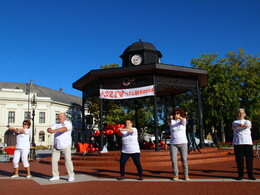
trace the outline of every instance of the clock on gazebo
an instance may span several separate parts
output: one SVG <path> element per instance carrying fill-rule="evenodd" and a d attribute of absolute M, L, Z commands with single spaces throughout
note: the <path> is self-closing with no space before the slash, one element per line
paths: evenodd
<path fill-rule="evenodd" d="M 140 41 L 134 43 L 127 47 L 123 53 L 120 57 L 122 58 L 122 65 L 123 67 L 134 66 L 149 64 L 153 64 L 160 63 L 160 59 L 162 56 L 161 52 L 156 49 L 154 45 L 148 42 L 143 42 L 142 40 L 138 40 Z"/>

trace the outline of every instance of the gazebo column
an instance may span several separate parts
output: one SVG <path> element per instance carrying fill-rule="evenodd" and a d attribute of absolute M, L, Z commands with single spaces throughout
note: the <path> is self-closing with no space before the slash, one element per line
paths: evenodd
<path fill-rule="evenodd" d="M 158 134 L 159 136 L 158 131 L 158 120 L 157 105 L 157 99 L 155 94 L 154 99 L 154 119 L 155 135 L 155 144 L 156 148 L 155 146 L 155 151 L 159 151 L 159 145 Z"/>
<path fill-rule="evenodd" d="M 159 136 L 158 131 L 158 111 L 157 104 L 156 89 L 156 76 L 154 73 L 153 77 L 154 89 L 154 120 L 155 136 L 155 151 L 159 151 L 159 145 L 158 134 Z"/>
<path fill-rule="evenodd" d="M 139 128 L 138 117 L 138 113 L 137 115 L 139 108 L 139 104 L 137 99 L 134 99 L 134 103 L 135 115 L 135 120 L 134 118 L 136 128 L 139 130 L 141 130 Z"/>
<path fill-rule="evenodd" d="M 204 132 L 203 117 L 203 113 L 202 106 L 200 90 L 199 80 L 197 80 L 197 93 L 198 107 L 198 111 L 199 123 L 200 139 L 200 147 L 203 148 L 205 147 L 204 136 L 205 133 Z"/>
<path fill-rule="evenodd" d="M 86 124 L 85 126 L 86 122 L 85 110 L 86 96 L 86 90 L 84 87 L 82 95 L 82 126 L 81 133 L 81 137 L 80 139 L 81 143 L 85 143 L 86 141 Z"/>
<path fill-rule="evenodd" d="M 100 104 L 99 108 L 100 108 L 99 112 L 100 124 L 100 143 L 99 150 L 101 151 L 103 148 L 104 143 L 103 140 L 103 135 L 104 137 L 103 132 L 103 99 L 100 98 Z M 100 89 L 102 89 L 102 82 L 100 82 Z"/>

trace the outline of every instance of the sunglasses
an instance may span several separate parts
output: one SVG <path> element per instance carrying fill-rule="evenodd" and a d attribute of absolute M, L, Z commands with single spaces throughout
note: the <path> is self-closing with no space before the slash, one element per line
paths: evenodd
<path fill-rule="evenodd" d="M 181 114 L 179 112 L 175 112 L 174 115 Z"/>
<path fill-rule="evenodd" d="M 22 125 L 26 125 L 28 124 L 24 124 Z"/>

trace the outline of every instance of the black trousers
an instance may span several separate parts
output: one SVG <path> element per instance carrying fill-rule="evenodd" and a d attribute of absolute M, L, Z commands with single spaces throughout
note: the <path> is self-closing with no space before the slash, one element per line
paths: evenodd
<path fill-rule="evenodd" d="M 236 162 L 238 171 L 238 177 L 243 177 L 244 175 L 244 158 L 245 156 L 246 166 L 249 179 L 251 177 L 253 177 L 253 145 L 234 145 L 234 149 Z"/>
<path fill-rule="evenodd" d="M 142 176 L 142 168 L 140 160 L 140 153 L 134 153 L 130 154 L 126 153 L 121 153 L 120 164 L 120 172 L 121 176 L 124 176 L 125 174 L 125 167 L 127 160 L 131 157 L 137 169 L 139 177 L 140 176 Z"/>
<path fill-rule="evenodd" d="M 213 139 L 213 144 L 214 142 L 215 147 L 219 148 L 218 141 L 217 139 Z"/>

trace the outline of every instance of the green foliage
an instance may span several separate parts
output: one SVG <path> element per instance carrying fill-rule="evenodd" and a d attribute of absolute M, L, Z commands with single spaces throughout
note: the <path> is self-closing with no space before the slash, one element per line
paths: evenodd
<path fill-rule="evenodd" d="M 208 130 L 212 126 L 219 126 L 221 120 L 223 120 L 227 133 L 232 135 L 231 128 L 231 123 L 235 118 L 235 110 L 240 107 L 245 108 L 247 114 L 247 118 L 252 121 L 255 131 L 259 126 L 259 120 L 255 119 L 255 117 L 260 115 L 259 111 L 260 103 L 259 96 L 260 98 L 260 64 L 259 57 L 246 54 L 243 49 L 239 49 L 238 53 L 230 52 L 223 58 L 219 58 L 217 54 L 204 54 L 197 58 L 192 59 L 191 63 L 193 67 L 197 68 L 208 69 L 208 86 L 202 89 L 202 98 L 205 124 Z"/>
<path fill-rule="evenodd" d="M 40 145 L 35 146 L 35 149 L 38 150 L 44 150 L 48 149 L 48 147 Z"/>
<path fill-rule="evenodd" d="M 120 67 L 119 66 L 118 64 L 111 64 L 107 65 L 101 65 L 100 68 L 103 69 L 116 68 Z"/>
<path fill-rule="evenodd" d="M 104 111 L 104 115 L 105 117 L 104 122 L 110 124 L 108 123 L 115 124 L 124 124 L 126 116 L 126 114 L 123 107 L 119 105 L 118 104 L 116 100 L 107 100 L 109 101 L 105 101 L 104 105 L 103 103 Z"/>
<path fill-rule="evenodd" d="M 81 108 L 79 105 L 76 105 L 72 104 L 69 108 L 66 113 L 68 117 L 69 120 L 71 121 L 74 128 L 81 128 L 82 121 L 81 118 L 82 113 Z"/>
<path fill-rule="evenodd" d="M 88 110 L 94 117 L 94 123 L 95 125 L 99 125 L 99 120 L 100 122 L 99 115 L 99 110 L 100 102 L 99 97 L 90 96 L 90 98 L 89 96 L 86 102 L 86 105 L 85 105 Z"/>

